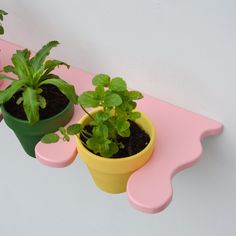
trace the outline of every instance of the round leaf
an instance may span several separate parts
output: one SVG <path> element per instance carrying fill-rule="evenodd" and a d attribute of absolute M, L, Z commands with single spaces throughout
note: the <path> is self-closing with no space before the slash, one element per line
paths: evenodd
<path fill-rule="evenodd" d="M 74 125 L 70 125 L 67 129 L 67 133 L 70 135 L 75 135 L 81 132 L 82 130 L 82 125 L 80 124 L 72 124 Z"/>
<path fill-rule="evenodd" d="M 107 157 L 111 157 L 119 151 L 118 145 L 116 143 L 112 142 L 111 141 L 108 145 L 108 148 L 104 148 L 104 145 L 103 148 L 101 150 L 101 156 L 105 157 L 109 158 Z"/>
<path fill-rule="evenodd" d="M 109 115 L 107 112 L 100 111 L 96 113 L 95 118 L 95 119 L 98 123 L 103 122 L 109 119 L 110 116 Z"/>
<path fill-rule="evenodd" d="M 100 99 L 103 99 L 105 95 L 105 91 L 103 86 L 100 85 L 96 87 L 95 92 L 96 97 Z"/>
<path fill-rule="evenodd" d="M 84 107 L 96 107 L 98 106 L 100 101 L 97 99 L 95 93 L 91 91 L 87 91 L 89 92 L 85 92 L 79 96 L 78 100 L 81 106 L 82 105 Z"/>
<path fill-rule="evenodd" d="M 139 118 L 141 117 L 141 113 L 139 112 L 131 112 L 133 113 L 129 114 L 128 119 L 132 121 L 134 121 Z"/>
<path fill-rule="evenodd" d="M 94 86 L 101 86 L 105 87 L 109 86 L 110 81 L 110 77 L 108 75 L 104 74 L 100 74 L 96 75 L 93 79 L 92 82 Z"/>
<path fill-rule="evenodd" d="M 142 93 L 141 93 L 138 91 L 130 91 L 128 94 L 129 99 L 132 100 L 136 100 L 144 98 L 143 97 Z"/>
<path fill-rule="evenodd" d="M 120 77 L 116 77 L 117 78 L 113 78 L 111 81 L 109 88 L 113 91 L 121 92 L 127 90 L 127 86 L 125 81 L 121 78 Z"/>
<path fill-rule="evenodd" d="M 108 95 L 107 95 L 104 100 L 104 106 L 110 107 L 117 106 L 121 105 L 122 104 L 122 100 L 120 96 L 117 94 L 113 93 Z"/>
<path fill-rule="evenodd" d="M 96 137 L 91 137 L 93 138 L 89 138 L 86 143 L 89 149 L 93 151 L 95 153 L 99 153 L 100 149 L 101 141 L 101 139 Z"/>
<path fill-rule="evenodd" d="M 130 124 L 128 121 L 120 119 L 117 119 L 115 122 L 115 126 L 118 131 L 121 132 L 126 131 L 128 128 L 129 130 Z"/>
<path fill-rule="evenodd" d="M 128 128 L 127 130 L 123 131 L 118 131 L 118 134 L 123 137 L 129 137 L 130 135 L 130 129 Z"/>
<path fill-rule="evenodd" d="M 103 137 L 101 138 L 106 139 L 108 136 L 108 127 L 106 125 L 102 124 L 98 125 L 100 126 L 95 127 L 93 132 L 94 136 L 99 137 Z"/>
<path fill-rule="evenodd" d="M 44 136 L 43 137 L 41 140 L 41 142 L 47 144 L 54 143 L 58 142 L 60 138 L 57 134 L 52 133 L 48 133 L 50 134 L 47 134 Z"/>

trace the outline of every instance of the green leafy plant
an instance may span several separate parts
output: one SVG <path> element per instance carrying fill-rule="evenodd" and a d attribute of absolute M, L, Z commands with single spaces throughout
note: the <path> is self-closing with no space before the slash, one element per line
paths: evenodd
<path fill-rule="evenodd" d="M 87 140 L 85 144 L 83 141 L 84 146 L 101 156 L 106 157 L 111 157 L 118 152 L 119 148 L 124 148 L 124 144 L 118 141 L 118 136 L 125 137 L 130 137 L 130 122 L 137 119 L 142 115 L 133 109 L 137 108 L 135 100 L 143 98 L 143 95 L 137 91 L 128 91 L 126 82 L 122 78 L 118 77 L 111 79 L 108 75 L 100 74 L 93 78 L 92 82 L 95 87 L 94 91 L 86 91 L 80 95 L 78 101 L 84 111 L 90 116 L 91 120 L 89 124 L 92 128 L 91 132 L 86 129 L 82 124 L 73 124 L 66 129 L 61 127 L 59 131 L 62 137 L 66 141 L 70 140 L 70 135 L 82 136 Z M 57 142 L 61 137 L 57 134 L 49 134 L 43 137 L 42 142 L 49 143 Z M 85 108 L 90 108 L 92 107 L 102 107 L 93 117 Z"/>
<path fill-rule="evenodd" d="M 3 91 L 0 91 L 0 105 L 4 104 L 13 97 L 16 92 L 22 91 L 22 96 L 17 100 L 17 104 L 23 103 L 24 110 L 28 120 L 30 124 L 33 124 L 40 120 L 39 113 L 39 108 L 43 109 L 47 106 L 45 98 L 41 94 L 43 91 L 41 87 L 43 85 L 48 85 L 48 84 L 56 86 L 69 100 L 75 104 L 78 102 L 78 97 L 75 91 L 74 86 L 69 84 L 58 76 L 52 73 L 55 68 L 63 65 L 69 68 L 69 65 L 61 61 L 57 60 L 46 60 L 47 56 L 50 54 L 50 50 L 55 47 L 60 43 L 57 41 L 51 41 L 43 46 L 34 56 L 30 58 L 31 52 L 27 49 L 21 50 L 17 50 L 15 54 L 11 58 L 13 65 L 9 65 L 4 68 L 4 72 L 10 72 L 15 74 L 19 79 L 15 79 L 5 75 L 6 74 L 0 74 L 0 79 L 6 79 L 12 81 L 11 85 Z"/>
<path fill-rule="evenodd" d="M 0 9 L 0 21 L 3 21 L 5 15 L 9 14 L 3 10 Z M 4 29 L 1 23 L 0 24 L 0 35 L 3 35 L 4 33 Z"/>

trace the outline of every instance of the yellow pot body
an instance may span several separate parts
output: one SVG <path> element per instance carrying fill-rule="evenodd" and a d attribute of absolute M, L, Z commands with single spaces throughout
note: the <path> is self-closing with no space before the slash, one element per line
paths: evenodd
<path fill-rule="evenodd" d="M 86 164 L 97 186 L 102 190 L 109 193 L 119 193 L 126 192 L 126 188 L 128 180 L 131 174 L 144 165 L 148 161 L 152 154 L 154 148 L 155 140 L 155 128 L 154 126 L 147 116 L 141 113 L 141 117 L 135 121 L 150 137 L 150 141 L 146 148 L 140 152 L 134 155 L 128 157 L 122 158 L 105 158 L 94 154 L 87 150 L 81 142 L 81 140 L 77 137 L 77 147 L 78 153 L 80 157 Z M 79 123 L 84 125 L 88 124 L 91 120 L 87 114 L 80 119 Z M 90 112 L 92 115 L 101 109 L 97 108 Z"/>

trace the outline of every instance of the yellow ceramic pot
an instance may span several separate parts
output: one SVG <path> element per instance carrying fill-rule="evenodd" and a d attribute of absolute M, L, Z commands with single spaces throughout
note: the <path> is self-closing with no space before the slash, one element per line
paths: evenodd
<path fill-rule="evenodd" d="M 146 148 L 140 152 L 136 154 L 129 157 L 112 159 L 114 158 L 105 158 L 94 154 L 87 150 L 81 142 L 81 140 L 77 137 L 77 147 L 78 153 L 80 157 L 86 164 L 97 186 L 102 190 L 106 192 L 113 193 L 121 193 L 126 191 L 126 186 L 129 178 L 131 174 L 144 165 L 149 159 L 152 153 L 154 148 L 155 138 L 155 128 L 154 126 L 147 116 L 141 113 L 141 117 L 135 121 L 150 137 L 150 141 Z M 90 122 L 91 119 L 87 114 L 80 119 L 79 123 L 86 125 Z M 95 109 L 90 113 L 93 115 L 100 109 Z"/>

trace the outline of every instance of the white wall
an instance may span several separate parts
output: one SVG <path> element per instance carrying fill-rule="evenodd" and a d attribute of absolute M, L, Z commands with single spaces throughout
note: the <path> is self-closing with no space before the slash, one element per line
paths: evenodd
<path fill-rule="evenodd" d="M 174 181 L 174 200 L 167 210 L 158 215 L 147 216 L 130 209 L 125 200 L 125 196 L 112 197 L 105 195 L 94 194 L 94 200 L 105 201 L 100 206 L 92 205 L 85 209 L 78 206 L 69 210 L 62 208 L 62 214 L 68 213 L 71 217 L 60 216 L 56 221 L 49 218 L 58 217 L 58 209 L 53 213 L 44 212 L 39 214 L 41 205 L 24 203 L 20 200 L 15 200 L 15 206 L 11 205 L 10 209 L 12 214 L 16 213 L 16 208 L 21 210 L 17 213 L 22 217 L 22 221 L 27 222 L 33 216 L 37 222 L 41 219 L 46 228 L 41 228 L 41 235 L 86 235 L 96 229 L 99 235 L 122 235 L 124 228 L 132 235 L 189 235 L 236 235 L 236 230 L 234 226 L 235 216 L 236 183 L 235 158 L 236 149 L 234 145 L 236 138 L 236 74 L 235 70 L 236 56 L 236 0 L 118 0 L 50 0 L 33 1 L 29 0 L 1 0 L 1 7 L 10 13 L 4 20 L 6 33 L 4 38 L 20 45 L 36 50 L 43 44 L 52 39 L 58 39 L 62 45 L 54 51 L 53 56 L 66 61 L 87 71 L 94 73 L 105 73 L 124 76 L 132 87 L 143 91 L 154 96 L 221 121 L 225 124 L 225 130 L 222 136 L 212 138 L 204 142 L 204 152 L 201 161 L 194 167 L 178 175 Z M 0 228 L 1 235 L 14 235 L 14 229 L 20 229 L 23 235 L 29 235 L 37 224 L 31 222 L 28 228 L 9 215 L 9 219 L 4 218 L 4 213 L 0 211 L 0 224 L 9 224 L 9 227 Z M 88 212 L 92 214 L 87 217 L 95 221 L 92 228 L 85 228 L 89 220 L 82 217 Z M 11 198 L 0 197 L 1 204 L 10 204 Z M 66 181 L 69 170 L 60 176 L 62 181 Z M 70 190 L 67 197 L 84 190 Z M 17 182 L 13 173 L 10 177 L 14 186 Z M 47 186 L 47 195 L 56 193 Z M 70 233 L 66 234 L 66 227 L 70 228 Z M 55 171 L 48 172 L 48 177 L 52 173 L 59 173 Z M 35 163 L 27 168 L 35 168 Z M 71 171 L 76 171 L 76 167 L 71 167 Z M 11 139 L 6 130 L 4 134 Z M 50 227 L 48 223 L 48 219 L 52 221 Z M 39 171 L 38 182 L 42 173 Z M 30 178 L 27 183 L 31 186 Z M 88 184 L 87 188 L 94 188 Z M 41 191 L 37 198 L 41 198 Z M 19 203 L 24 205 L 21 209 Z M 34 206 L 36 211 L 31 211 Z M 78 174 L 84 178 L 83 174 Z"/>

